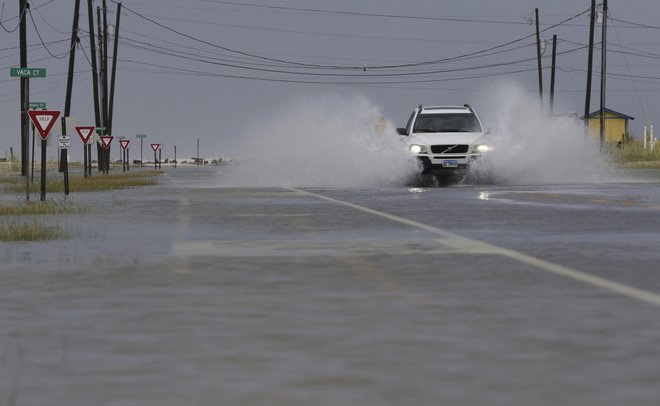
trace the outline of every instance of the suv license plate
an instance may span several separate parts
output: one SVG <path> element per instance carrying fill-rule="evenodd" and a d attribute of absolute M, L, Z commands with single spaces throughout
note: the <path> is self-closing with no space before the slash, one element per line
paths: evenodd
<path fill-rule="evenodd" d="M 442 166 L 446 168 L 454 168 L 458 167 L 458 161 L 456 160 L 445 160 L 442 162 Z"/>

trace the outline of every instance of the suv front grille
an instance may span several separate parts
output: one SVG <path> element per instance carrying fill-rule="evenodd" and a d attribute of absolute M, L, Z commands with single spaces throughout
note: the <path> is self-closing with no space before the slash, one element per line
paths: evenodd
<path fill-rule="evenodd" d="M 453 144 L 455 145 L 431 145 L 431 152 L 436 154 L 449 153 L 467 153 L 469 149 L 469 145 L 459 145 Z"/>

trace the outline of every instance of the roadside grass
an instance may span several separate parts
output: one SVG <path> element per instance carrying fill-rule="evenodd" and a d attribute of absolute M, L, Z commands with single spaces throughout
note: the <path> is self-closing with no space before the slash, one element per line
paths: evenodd
<path fill-rule="evenodd" d="M 69 177 L 69 189 L 71 193 L 80 192 L 90 192 L 116 190 L 139 187 L 156 185 L 159 181 L 155 178 L 161 173 L 158 171 L 138 171 L 134 172 L 111 173 L 107 175 L 99 173 L 93 173 L 92 177 L 85 178 L 83 175 L 74 175 Z M 50 193 L 64 192 L 64 182 L 62 176 L 58 174 L 59 175 L 47 177 L 46 190 Z M 25 191 L 24 178 L 20 177 L 16 178 L 9 178 L 5 177 L 4 182 L 8 191 L 19 193 Z M 32 191 L 38 191 L 40 187 L 39 181 L 35 178 L 35 182 L 31 185 Z"/>
<path fill-rule="evenodd" d="M 0 216 L 12 216 L 35 215 L 64 214 L 83 214 L 88 210 L 84 207 L 70 204 L 63 201 L 48 201 L 42 202 L 17 202 L 11 205 L 0 203 Z"/>
<path fill-rule="evenodd" d="M 643 144 L 635 141 L 636 142 L 630 142 L 622 148 L 609 147 L 608 152 L 615 161 L 624 167 L 636 169 L 660 169 L 660 145 L 657 145 L 653 152 L 651 151 L 648 145 L 646 149 L 643 148 Z"/>
<path fill-rule="evenodd" d="M 30 222 L 24 221 L 10 221 L 12 222 L 0 224 L 0 241 L 10 242 L 27 241 L 36 241 L 51 240 L 70 237 L 68 236 L 71 234 L 58 225 L 50 226 L 34 221 Z"/>

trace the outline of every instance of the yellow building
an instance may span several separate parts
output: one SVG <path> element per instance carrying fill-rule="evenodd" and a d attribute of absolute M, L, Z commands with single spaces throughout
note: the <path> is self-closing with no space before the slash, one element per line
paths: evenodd
<path fill-rule="evenodd" d="M 604 141 L 608 143 L 618 143 L 619 141 L 628 142 L 629 132 L 628 124 L 629 120 L 634 120 L 634 117 L 629 116 L 606 108 L 605 111 L 605 128 Z M 589 132 L 592 136 L 598 137 L 600 133 L 600 109 L 587 116 Z"/>

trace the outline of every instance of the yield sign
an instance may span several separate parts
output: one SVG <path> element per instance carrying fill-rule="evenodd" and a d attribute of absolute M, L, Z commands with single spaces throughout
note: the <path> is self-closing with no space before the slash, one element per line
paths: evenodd
<path fill-rule="evenodd" d="M 86 144 L 88 143 L 96 127 L 92 126 L 78 126 L 74 128 L 85 145 Z"/>
<path fill-rule="evenodd" d="M 115 138 L 112 136 L 100 136 L 99 138 L 101 142 L 101 143 L 105 149 L 110 149 L 110 145 L 112 141 Z"/>
<path fill-rule="evenodd" d="M 155 152 L 159 149 L 161 144 L 150 144 L 152 149 L 153 149 L 154 153 Z"/>
<path fill-rule="evenodd" d="M 127 139 L 123 139 L 119 141 L 121 146 L 123 149 L 127 149 L 131 141 L 132 140 Z"/>
<path fill-rule="evenodd" d="M 50 133 L 60 115 L 60 111 L 51 111 L 45 110 L 41 111 L 35 110 L 28 111 L 29 116 L 39 133 L 41 138 L 45 141 Z"/>

